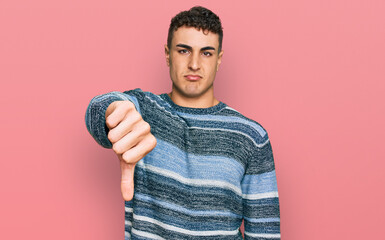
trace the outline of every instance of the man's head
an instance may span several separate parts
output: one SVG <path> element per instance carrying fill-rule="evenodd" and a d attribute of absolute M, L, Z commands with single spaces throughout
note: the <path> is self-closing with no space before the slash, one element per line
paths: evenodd
<path fill-rule="evenodd" d="M 172 95 L 182 101 L 190 101 L 189 99 L 194 99 L 207 102 L 214 99 L 213 92 L 213 83 L 220 64 L 223 53 L 221 46 L 222 38 L 223 34 L 220 19 L 211 11 L 202 7 L 195 7 L 187 11 L 181 12 L 172 19 L 169 31 L 168 41 L 165 47 L 165 51 L 167 64 L 170 68 L 170 76 L 173 83 Z"/>
<path fill-rule="evenodd" d="M 218 48 L 218 53 L 221 52 L 222 46 L 223 32 L 221 22 L 219 17 L 214 13 L 208 9 L 200 6 L 195 6 L 189 10 L 181 12 L 172 18 L 168 33 L 167 45 L 170 50 L 173 36 L 174 32 L 179 28 L 183 26 L 188 27 L 193 27 L 199 30 L 201 29 L 205 32 L 210 31 L 210 32 L 218 34 L 219 47 Z"/>

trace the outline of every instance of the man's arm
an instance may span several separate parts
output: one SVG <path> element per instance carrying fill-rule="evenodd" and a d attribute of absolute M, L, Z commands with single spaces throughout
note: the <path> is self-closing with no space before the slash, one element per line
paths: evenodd
<path fill-rule="evenodd" d="M 275 169 L 271 145 L 266 133 L 264 142 L 259 145 L 253 153 L 249 160 L 245 175 L 242 181 L 243 211 L 245 234 L 245 240 L 254 239 L 280 239 L 280 215 L 278 193 Z"/>
<path fill-rule="evenodd" d="M 136 163 L 151 151 L 156 145 L 156 139 L 151 133 L 149 124 L 142 119 L 138 102 L 136 98 L 127 94 L 118 92 L 113 92 L 97 96 L 91 100 L 86 113 L 86 121 L 87 129 L 97 142 L 104 147 L 108 148 L 112 148 L 117 155 L 120 161 L 122 177 L 121 180 L 121 189 L 124 200 L 128 201 L 132 199 L 134 191 L 134 171 Z"/>

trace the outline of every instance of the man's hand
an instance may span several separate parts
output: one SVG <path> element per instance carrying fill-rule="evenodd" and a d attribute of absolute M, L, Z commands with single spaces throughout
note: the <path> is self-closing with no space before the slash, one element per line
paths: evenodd
<path fill-rule="evenodd" d="M 116 153 L 120 161 L 122 177 L 121 178 L 121 190 L 124 200 L 128 201 L 133 198 L 134 188 L 134 171 L 136 163 L 151 151 L 155 147 L 157 142 L 155 137 L 150 133 L 150 125 L 144 121 L 132 102 L 128 101 L 115 101 L 109 105 L 105 113 L 106 123 L 107 126 L 110 130 L 108 134 L 108 139 L 112 142 L 114 152 Z"/>

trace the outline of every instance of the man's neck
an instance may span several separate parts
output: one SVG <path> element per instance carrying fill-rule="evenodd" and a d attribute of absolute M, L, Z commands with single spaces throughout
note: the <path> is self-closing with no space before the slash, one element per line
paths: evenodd
<path fill-rule="evenodd" d="M 170 92 L 172 93 L 168 93 L 168 95 L 175 104 L 183 107 L 198 108 L 207 108 L 212 107 L 218 104 L 219 102 L 214 96 L 213 94 L 207 96 L 203 96 L 195 98 L 187 98 L 183 96 L 180 95 L 174 91 Z"/>

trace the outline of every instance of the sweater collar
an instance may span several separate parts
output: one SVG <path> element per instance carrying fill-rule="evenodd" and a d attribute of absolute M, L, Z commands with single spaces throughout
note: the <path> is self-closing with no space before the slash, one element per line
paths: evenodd
<path fill-rule="evenodd" d="M 172 100 L 168 95 L 167 93 L 164 93 L 160 95 L 161 98 L 168 102 L 171 106 L 173 108 L 177 111 L 180 112 L 188 113 L 193 114 L 209 114 L 220 111 L 221 110 L 227 106 L 226 104 L 220 101 L 219 103 L 211 107 L 205 108 L 195 108 L 185 107 L 175 104 Z"/>

